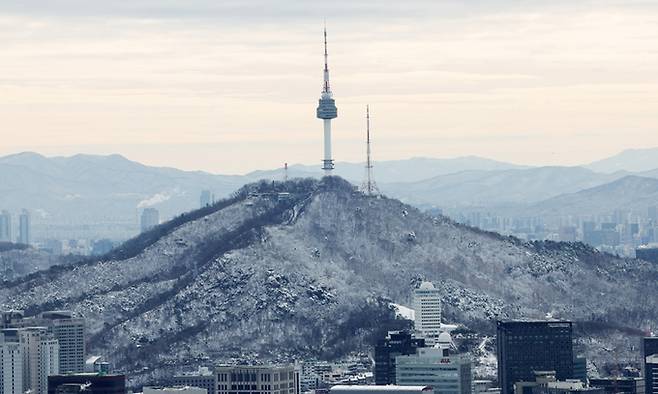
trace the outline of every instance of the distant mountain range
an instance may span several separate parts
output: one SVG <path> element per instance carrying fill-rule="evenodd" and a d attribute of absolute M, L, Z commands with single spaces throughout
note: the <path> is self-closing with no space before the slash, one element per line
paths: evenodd
<path fill-rule="evenodd" d="M 424 158 L 412 158 L 404 160 L 382 161 L 376 163 L 376 170 L 374 170 L 378 182 L 384 183 L 407 182 L 416 182 L 430 178 L 465 171 L 491 171 L 527 168 L 529 167 L 473 156 L 446 159 Z M 353 183 L 358 184 L 363 180 L 365 173 L 364 163 L 337 162 L 333 175 L 339 176 Z M 290 166 L 288 172 L 289 177 L 319 177 L 323 175 L 319 165 L 314 166 L 297 164 Z M 245 175 L 250 179 L 259 179 L 263 178 L 274 179 L 282 179 L 284 175 L 282 168 L 268 171 L 256 171 Z"/>
<path fill-rule="evenodd" d="M 630 212 L 646 214 L 648 206 L 658 206 L 658 179 L 635 176 L 626 176 L 615 181 L 591 188 L 573 193 L 563 194 L 529 206 L 525 210 L 535 215 L 547 217 L 590 214 L 591 215 L 608 215 L 618 209 Z"/>
<path fill-rule="evenodd" d="M 22 208 L 31 209 L 34 224 L 90 225 L 93 232 L 93 226 L 101 223 L 107 226 L 137 224 L 138 208 L 157 206 L 163 217 L 167 218 L 198 207 L 201 189 L 209 189 L 220 197 L 227 195 L 246 183 L 242 177 L 215 175 L 202 172 L 193 172 L 146 166 L 118 155 L 104 156 L 82 155 L 49 158 L 33 153 L 22 153 L 0 158 L 0 209 L 6 209 L 16 213 Z M 35 235 L 39 236 L 39 226 L 34 226 Z"/>
<path fill-rule="evenodd" d="M 536 202 L 565 193 L 571 193 L 587 188 L 604 184 L 623 177 L 624 173 L 602 174 L 580 167 L 536 167 L 536 168 L 482 171 L 466 171 L 439 176 L 418 182 L 382 184 L 381 189 L 388 195 L 394 196 L 408 203 L 419 206 L 460 207 L 491 207 L 511 204 L 516 205 Z"/>
<path fill-rule="evenodd" d="M 658 169 L 658 148 L 647 148 L 645 149 L 634 149 L 626 150 L 618 154 L 608 158 L 591 163 L 584 166 L 596 172 L 611 173 L 619 171 L 635 172 L 640 173 Z"/>
<path fill-rule="evenodd" d="M 260 179 L 279 180 L 284 178 L 283 169 L 253 172 L 245 175 L 218 175 L 205 172 L 146 166 L 117 155 L 104 156 L 82 155 L 49 158 L 30 152 L 0 157 L 0 209 L 7 209 L 16 214 L 22 207 L 32 210 L 35 238 L 76 238 L 77 233 L 67 234 L 65 229 L 78 225 L 89 238 L 127 238 L 138 232 L 138 216 L 141 208 L 153 206 L 159 210 L 163 220 L 198 207 L 200 191 L 208 189 L 218 198 L 226 197 L 243 185 Z M 550 200 L 607 184 L 631 175 L 658 179 L 658 149 L 629 151 L 582 167 L 526 167 L 478 157 L 466 157 L 447 159 L 415 158 L 403 160 L 377 162 L 374 171 L 377 182 L 385 194 L 422 208 L 433 207 L 461 209 L 523 209 L 529 214 L 533 214 L 535 207 L 543 212 L 554 212 Z M 365 171 L 362 163 L 336 163 L 336 174 L 359 186 Z M 323 176 L 318 166 L 292 165 L 288 171 L 288 178 Z M 625 205 L 638 208 L 652 199 L 645 189 L 628 190 L 634 201 Z M 603 195 L 597 208 L 584 203 L 584 213 L 613 209 L 620 204 Z M 640 187 L 637 183 L 627 187 Z"/>

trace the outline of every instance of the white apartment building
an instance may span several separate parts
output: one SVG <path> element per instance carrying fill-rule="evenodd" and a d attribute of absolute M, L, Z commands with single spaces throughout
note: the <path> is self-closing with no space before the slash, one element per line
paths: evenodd
<path fill-rule="evenodd" d="M 441 299 L 439 290 L 435 288 L 432 282 L 424 281 L 419 288 L 414 290 L 413 303 L 413 308 L 415 312 L 415 326 L 418 336 L 424 337 L 428 345 L 433 345 L 437 340 L 441 332 Z"/>

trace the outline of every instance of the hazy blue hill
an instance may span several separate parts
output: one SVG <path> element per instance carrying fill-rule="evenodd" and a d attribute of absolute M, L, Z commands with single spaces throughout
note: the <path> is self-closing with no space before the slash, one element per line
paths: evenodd
<path fill-rule="evenodd" d="M 377 181 L 382 183 L 399 182 L 414 182 L 441 175 L 464 171 L 475 170 L 487 171 L 526 168 L 522 166 L 474 156 L 441 159 L 420 157 L 402 160 L 382 161 L 376 162 L 376 167 L 374 171 Z M 364 163 L 337 162 L 334 174 L 357 184 L 361 183 L 365 175 Z M 322 175 L 319 163 L 317 166 L 301 165 L 292 165 L 289 169 L 289 176 L 304 177 L 309 176 L 318 177 Z M 247 174 L 247 178 L 254 179 L 266 178 L 277 179 L 283 179 L 283 169 L 268 171 L 258 171 Z"/>
<path fill-rule="evenodd" d="M 156 206 L 165 218 L 198 207 L 200 191 L 208 188 L 219 197 L 226 196 L 244 184 L 243 177 L 214 175 L 209 173 L 184 171 L 171 168 L 150 167 L 127 159 L 119 155 L 102 156 L 82 155 L 49 158 L 33 153 L 23 153 L 0 158 L 0 208 L 12 210 L 15 214 L 22 208 L 29 208 L 32 212 L 36 223 L 80 224 L 113 223 L 136 223 L 137 206 Z"/>
<path fill-rule="evenodd" d="M 393 196 L 411 204 L 423 206 L 434 205 L 441 207 L 494 207 L 499 205 L 524 204 L 540 201 L 560 194 L 573 192 L 606 183 L 624 176 L 620 173 L 612 174 L 601 174 L 582 167 L 538 167 L 534 168 L 488 171 L 467 171 L 440 176 L 412 183 L 379 184 L 383 191 L 388 195 Z"/>
<path fill-rule="evenodd" d="M 626 176 L 618 180 L 595 187 L 573 193 L 557 196 L 537 203 L 527 208 L 526 212 L 533 215 L 554 216 L 579 215 L 603 215 L 610 214 L 618 209 L 639 214 L 646 215 L 648 206 L 658 206 L 658 179 L 636 176 Z"/>
<path fill-rule="evenodd" d="M 644 149 L 634 149 L 626 150 L 614 156 L 588 164 L 586 167 L 598 172 L 612 173 L 617 171 L 644 172 L 658 169 L 658 148 L 648 148 Z"/>

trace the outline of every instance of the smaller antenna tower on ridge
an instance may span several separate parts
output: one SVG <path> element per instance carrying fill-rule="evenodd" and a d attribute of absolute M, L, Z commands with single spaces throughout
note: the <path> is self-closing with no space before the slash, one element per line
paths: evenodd
<path fill-rule="evenodd" d="M 288 163 L 286 163 L 288 162 L 284 163 L 284 182 L 288 181 Z"/>
<path fill-rule="evenodd" d="M 367 158 L 365 168 L 366 172 L 364 181 L 362 187 L 362 191 L 367 195 L 371 196 L 380 194 L 379 190 L 374 179 L 373 172 L 373 164 L 371 156 L 370 124 L 369 105 L 367 105 L 366 110 L 366 126 L 367 136 L 366 140 L 367 150 Z"/>

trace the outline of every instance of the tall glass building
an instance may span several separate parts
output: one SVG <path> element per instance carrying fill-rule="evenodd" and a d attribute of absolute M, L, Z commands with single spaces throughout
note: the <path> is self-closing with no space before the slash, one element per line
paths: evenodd
<path fill-rule="evenodd" d="M 536 371 L 555 371 L 557 380 L 572 379 L 574 371 L 574 364 L 572 334 L 572 323 L 567 321 L 497 321 L 497 346 L 498 376 L 501 390 L 501 394 L 514 394 L 514 384 L 520 381 L 534 381 Z"/>

